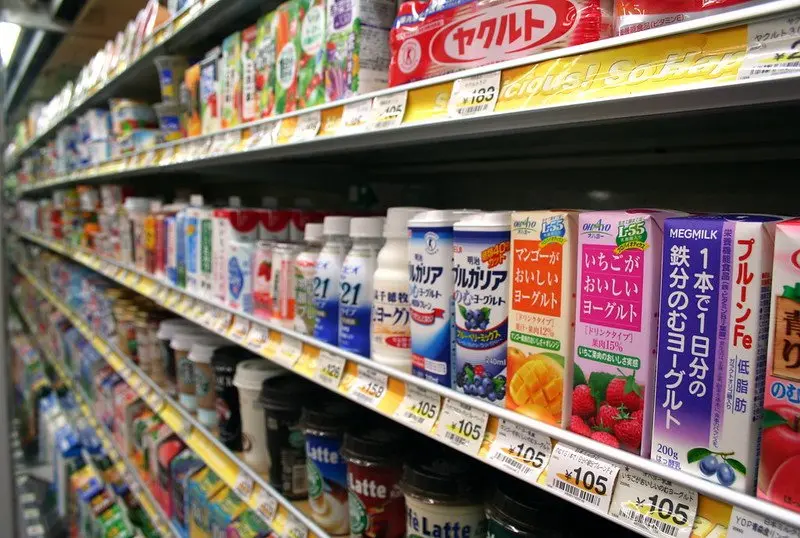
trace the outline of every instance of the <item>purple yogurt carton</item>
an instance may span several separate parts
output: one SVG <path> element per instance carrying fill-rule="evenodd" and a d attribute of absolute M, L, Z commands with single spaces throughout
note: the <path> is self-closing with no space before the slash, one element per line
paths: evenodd
<path fill-rule="evenodd" d="M 652 460 L 749 494 L 755 493 L 766 359 L 775 226 L 780 217 L 757 215 L 710 215 L 666 219 L 665 221 L 656 388 Z"/>

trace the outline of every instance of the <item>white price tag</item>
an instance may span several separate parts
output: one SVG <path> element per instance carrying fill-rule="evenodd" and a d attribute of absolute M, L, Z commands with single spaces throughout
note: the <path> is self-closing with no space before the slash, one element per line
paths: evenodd
<path fill-rule="evenodd" d="M 458 401 L 446 397 L 435 434 L 438 439 L 447 444 L 470 455 L 477 455 L 484 437 L 488 420 L 488 413 Z"/>
<path fill-rule="evenodd" d="M 293 367 L 302 355 L 303 345 L 301 341 L 287 335 L 282 335 L 281 340 L 281 345 L 279 349 L 279 358 L 284 365 L 288 365 L 289 368 Z"/>
<path fill-rule="evenodd" d="M 354 383 L 350 386 L 349 394 L 361 403 L 376 407 L 384 397 L 388 391 L 388 375 L 360 365 L 358 365 L 358 376 Z"/>
<path fill-rule="evenodd" d="M 241 142 L 242 130 L 238 129 L 228 133 L 225 140 L 225 152 L 228 153 L 233 152 Z"/>
<path fill-rule="evenodd" d="M 249 498 L 254 488 L 254 479 L 242 471 L 237 477 L 234 486 L 234 490 L 241 499 L 246 502 Z"/>
<path fill-rule="evenodd" d="M 26 505 L 31 504 L 36 502 L 36 498 L 35 494 L 31 493 L 23 493 L 20 497 L 21 503 L 23 506 Z"/>
<path fill-rule="evenodd" d="M 734 506 L 731 516 L 728 528 L 727 536 L 731 538 L 800 538 L 800 528 L 795 528 L 761 515 L 754 514 L 738 507 Z"/>
<path fill-rule="evenodd" d="M 247 141 L 246 145 L 246 149 L 251 150 L 260 147 L 262 141 L 261 139 L 266 135 L 271 135 L 271 124 L 260 124 L 252 128 L 250 137 Z"/>
<path fill-rule="evenodd" d="M 180 300 L 182 296 L 178 291 L 171 290 L 164 301 L 164 304 L 166 307 L 171 309 L 176 307 L 177 304 Z"/>
<path fill-rule="evenodd" d="M 37 524 L 26 527 L 26 533 L 29 538 L 36 538 L 45 536 L 45 530 L 42 524 L 37 523 Z"/>
<path fill-rule="evenodd" d="M 665 479 L 638 470 L 626 467 L 621 470 L 614 492 L 610 514 L 619 520 L 643 530 L 652 536 L 667 538 L 690 538 L 697 509 L 697 493 Z"/>
<path fill-rule="evenodd" d="M 129 386 L 132 388 L 138 393 L 143 386 L 144 384 L 143 380 L 139 377 L 137 376 L 132 378 L 129 383 Z"/>
<path fill-rule="evenodd" d="M 407 98 L 407 91 L 401 91 L 390 95 L 375 97 L 372 104 L 370 120 L 370 129 L 375 130 L 388 129 L 397 127 L 402 124 L 405 113 Z"/>
<path fill-rule="evenodd" d="M 168 296 L 169 291 L 166 287 L 159 285 L 156 292 L 155 297 L 156 301 L 162 304 L 166 301 L 166 297 Z"/>
<path fill-rule="evenodd" d="M 267 328 L 253 323 L 248 334 L 245 344 L 248 348 L 257 352 L 260 352 L 261 348 L 265 345 L 269 338 L 269 332 Z"/>
<path fill-rule="evenodd" d="M 132 369 L 128 366 L 123 366 L 119 371 L 120 376 L 127 382 L 132 374 Z"/>
<path fill-rule="evenodd" d="M 203 325 L 207 327 L 213 327 L 215 323 L 217 310 L 207 305 L 205 305 L 204 309 L 201 314 L 199 318 L 199 322 Z"/>
<path fill-rule="evenodd" d="M 192 432 L 193 427 L 190 421 L 186 420 L 182 420 L 179 429 L 178 434 L 184 441 L 189 438 Z"/>
<path fill-rule="evenodd" d="M 274 496 L 264 489 L 260 489 L 256 495 L 256 510 L 268 524 L 272 524 L 277 514 L 278 508 L 278 501 Z"/>
<path fill-rule="evenodd" d="M 525 427 L 505 419 L 500 419 L 497 434 L 489 450 L 487 458 L 491 464 L 510 473 L 531 484 L 535 484 L 542 472 L 547 466 L 552 450 L 552 443 L 549 437 L 536 433 Z"/>
<path fill-rule="evenodd" d="M 792 75 L 800 73 L 800 15 L 794 14 L 759 22 L 748 24 L 748 45 L 745 57 L 741 64 L 738 74 L 739 80 L 756 79 L 785 75 Z"/>
<path fill-rule="evenodd" d="M 458 79 L 454 82 L 452 91 L 448 105 L 448 113 L 451 118 L 469 117 L 493 112 L 499 95 L 501 75 L 500 70 L 495 72 Z"/>
<path fill-rule="evenodd" d="M 213 136 L 209 152 L 209 154 L 214 155 L 220 154 L 224 151 L 226 138 L 224 134 L 219 134 L 214 136 Z"/>
<path fill-rule="evenodd" d="M 141 162 L 140 166 L 143 167 L 148 167 L 152 165 L 155 160 L 156 155 L 154 150 L 148 150 Z"/>
<path fill-rule="evenodd" d="M 333 354 L 322 349 L 319 356 L 316 370 L 314 374 L 314 379 L 326 386 L 333 389 L 337 388 L 343 376 L 346 362 L 345 358 Z"/>
<path fill-rule="evenodd" d="M 250 330 L 250 321 L 239 316 L 234 316 L 233 322 L 228 333 L 228 337 L 239 343 L 243 343 Z"/>
<path fill-rule="evenodd" d="M 567 445 L 563 443 L 558 443 L 553 451 L 548 469 L 547 480 L 547 488 L 557 495 L 576 501 L 588 508 L 605 514 L 609 511 L 616 478 L 620 468 L 615 464 L 607 461 L 594 454 Z"/>
<path fill-rule="evenodd" d="M 188 296 L 184 296 L 175 307 L 175 310 L 182 315 L 186 316 L 194 306 L 194 300 Z"/>
<path fill-rule="evenodd" d="M 13 453 L 14 458 L 18 460 L 23 458 L 24 454 L 24 452 L 20 449 L 15 449 Z"/>
<path fill-rule="evenodd" d="M 303 114 L 298 117 L 296 127 L 291 139 L 292 142 L 296 142 L 312 140 L 318 134 L 321 124 L 321 112 L 318 110 Z"/>
<path fill-rule="evenodd" d="M 176 146 L 173 145 L 165 149 L 162 154 L 161 158 L 159 161 L 159 165 L 164 166 L 172 163 L 175 158 Z"/>
<path fill-rule="evenodd" d="M 39 519 L 41 513 L 40 512 L 38 508 L 28 508 L 23 511 L 24 519 L 29 520 L 34 520 Z"/>
<path fill-rule="evenodd" d="M 305 525 L 300 522 L 292 516 L 287 516 L 285 528 L 285 535 L 289 538 L 308 538 L 308 530 Z"/>
<path fill-rule="evenodd" d="M 157 414 L 161 412 L 165 404 L 163 398 L 156 393 L 152 391 L 145 399 L 146 402 L 155 413 Z"/>
<path fill-rule="evenodd" d="M 372 104 L 371 100 L 367 99 L 353 103 L 349 103 L 345 105 L 342 115 L 341 124 L 342 133 L 345 134 L 360 132 L 364 131 L 367 127 L 369 122 Z"/>
<path fill-rule="evenodd" d="M 226 331 L 232 322 L 233 314 L 224 310 L 219 309 L 215 318 L 215 323 L 214 327 L 217 331 L 222 332 Z"/>
<path fill-rule="evenodd" d="M 406 425 L 425 433 L 430 432 L 434 425 L 441 409 L 441 397 L 436 393 L 424 388 L 413 385 L 406 384 L 406 392 L 404 398 L 394 414 L 394 418 Z"/>

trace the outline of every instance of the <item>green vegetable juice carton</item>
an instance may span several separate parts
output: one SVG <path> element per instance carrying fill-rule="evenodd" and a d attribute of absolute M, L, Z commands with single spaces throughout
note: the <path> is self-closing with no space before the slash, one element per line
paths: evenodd
<path fill-rule="evenodd" d="M 276 52 L 275 69 L 275 82 L 274 86 L 275 100 L 274 114 L 281 114 L 296 111 L 298 102 L 298 90 L 297 85 L 298 65 L 301 47 L 299 30 L 301 21 L 305 14 L 305 3 L 298 0 L 291 0 L 280 5 L 274 12 L 272 21 Z"/>
<path fill-rule="evenodd" d="M 242 98 L 241 121 L 245 123 L 253 121 L 260 117 L 259 105 L 260 103 L 259 96 L 257 92 L 257 78 L 256 61 L 258 41 L 258 29 L 257 25 L 252 25 L 241 32 L 242 78 Z"/>
<path fill-rule="evenodd" d="M 763 407 L 775 225 L 779 218 L 759 215 L 709 215 L 672 218 L 665 220 L 661 284 L 661 294 L 655 404 L 651 460 L 742 492 L 754 494 Z"/>
<path fill-rule="evenodd" d="M 325 79 L 325 89 L 328 101 L 333 101 L 385 88 L 388 84 L 388 70 L 390 57 L 389 44 L 389 32 L 393 23 L 396 10 L 394 0 L 327 0 L 327 63 Z"/>
<path fill-rule="evenodd" d="M 241 124 L 242 94 L 241 32 L 237 32 L 224 39 L 222 47 L 222 75 L 221 91 L 222 95 L 221 112 L 221 126 L 223 130 Z"/>
<path fill-rule="evenodd" d="M 800 218 L 777 224 L 775 243 L 769 341 L 766 368 L 766 379 L 762 438 L 758 476 L 758 496 L 791 510 L 800 511 Z"/>
<path fill-rule="evenodd" d="M 326 45 L 326 9 L 324 0 L 304 0 L 307 6 L 306 14 L 302 19 L 300 29 L 300 57 L 298 69 L 298 109 L 325 103 L 325 66 L 327 62 Z"/>
<path fill-rule="evenodd" d="M 276 53 L 275 30 L 273 23 L 274 19 L 274 13 L 270 12 L 259 19 L 257 26 L 258 30 L 255 60 L 255 83 L 258 100 L 258 106 L 261 119 L 272 115 L 275 103 L 275 69 Z"/>

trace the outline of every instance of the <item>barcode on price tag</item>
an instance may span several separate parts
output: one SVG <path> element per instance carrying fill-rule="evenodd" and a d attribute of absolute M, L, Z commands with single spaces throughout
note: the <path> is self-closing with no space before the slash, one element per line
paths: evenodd
<path fill-rule="evenodd" d="M 274 496 L 264 489 L 260 489 L 256 495 L 256 507 L 258 512 L 268 524 L 272 524 L 277 514 L 278 508 L 278 501 Z"/>
<path fill-rule="evenodd" d="M 547 487 L 552 490 L 555 494 L 578 501 L 589 508 L 605 514 L 609 512 L 615 481 L 620 469 L 617 465 L 586 451 L 571 447 L 563 443 L 558 443 L 552 453 L 547 476 Z"/>
<path fill-rule="evenodd" d="M 746 54 L 739 68 L 738 76 L 739 80 L 757 79 L 796 74 L 800 71 L 800 27 L 796 13 L 763 21 L 748 24 L 748 44 Z"/>
<path fill-rule="evenodd" d="M 477 455 L 484 437 L 488 420 L 488 413 L 458 401 L 446 397 L 436 431 L 436 437 L 445 443 L 457 449 L 472 455 Z"/>
<path fill-rule="evenodd" d="M 430 432 L 434 425 L 441 409 L 441 397 L 436 393 L 424 388 L 413 385 L 406 384 L 406 392 L 403 400 L 394 413 L 394 418 L 405 424 L 425 433 Z"/>
<path fill-rule="evenodd" d="M 388 375 L 363 366 L 358 365 L 358 376 L 354 383 L 352 383 L 348 393 L 360 403 L 376 407 L 387 393 L 388 389 Z"/>
<path fill-rule="evenodd" d="M 530 429 L 502 418 L 499 423 L 497 434 L 489 450 L 487 458 L 490 463 L 497 467 L 510 472 L 525 481 L 534 484 L 547 466 L 552 450 L 552 443 L 549 437 L 534 432 Z"/>
<path fill-rule="evenodd" d="M 454 118 L 474 116 L 493 112 L 498 98 L 501 76 L 500 70 L 495 72 L 457 79 L 454 83 L 448 106 L 448 112 L 450 117 Z"/>
<path fill-rule="evenodd" d="M 390 95 L 375 97 L 372 104 L 370 119 L 370 129 L 375 130 L 387 129 L 397 127 L 402 124 L 405 113 L 407 98 L 407 91 L 401 91 Z"/>
<path fill-rule="evenodd" d="M 278 352 L 279 358 L 283 364 L 289 367 L 293 367 L 302 355 L 302 342 L 299 340 L 286 335 L 282 335 L 281 344 Z"/>
<path fill-rule="evenodd" d="M 346 104 L 342 113 L 341 126 L 343 133 L 351 133 L 362 132 L 367 128 L 371 112 L 372 100 L 369 99 Z"/>
<path fill-rule="evenodd" d="M 250 329 L 250 322 L 246 319 L 236 315 L 228 333 L 228 337 L 240 343 L 244 341 Z"/>
<path fill-rule="evenodd" d="M 346 362 L 345 358 L 333 354 L 322 349 L 319 356 L 317 366 L 314 375 L 315 380 L 328 387 L 333 389 L 337 389 L 344 373 L 344 369 Z"/>
<path fill-rule="evenodd" d="M 800 538 L 800 528 L 790 526 L 786 524 L 775 520 L 766 516 L 755 514 L 741 508 L 734 506 L 730 519 L 727 536 L 731 538 Z"/>
<path fill-rule="evenodd" d="M 240 472 L 236 479 L 234 486 L 234 490 L 241 499 L 245 501 L 249 498 L 254 488 L 254 479 L 245 472 Z"/>
<path fill-rule="evenodd" d="M 247 347 L 257 352 L 259 352 L 269 339 L 269 332 L 267 328 L 253 323 L 247 336 L 245 344 Z"/>
<path fill-rule="evenodd" d="M 614 492 L 610 514 L 620 520 L 643 530 L 652 536 L 670 538 L 690 538 L 697 509 L 697 493 L 665 479 L 638 470 L 626 467 L 621 470 Z"/>
<path fill-rule="evenodd" d="M 311 140 L 318 134 L 321 124 L 321 112 L 318 110 L 302 114 L 298 117 L 296 126 L 291 138 L 291 142 L 297 142 Z"/>

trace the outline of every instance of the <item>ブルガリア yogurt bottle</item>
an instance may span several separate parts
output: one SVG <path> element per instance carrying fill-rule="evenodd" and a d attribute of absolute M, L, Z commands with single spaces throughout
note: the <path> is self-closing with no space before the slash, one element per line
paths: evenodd
<path fill-rule="evenodd" d="M 350 217 L 340 216 L 329 216 L 324 218 L 323 227 L 324 242 L 316 263 L 313 284 L 313 290 L 315 314 L 315 322 L 313 332 L 314 337 L 333 345 L 337 345 L 339 326 L 339 282 L 343 261 L 350 247 L 349 231 L 350 223 Z"/>

